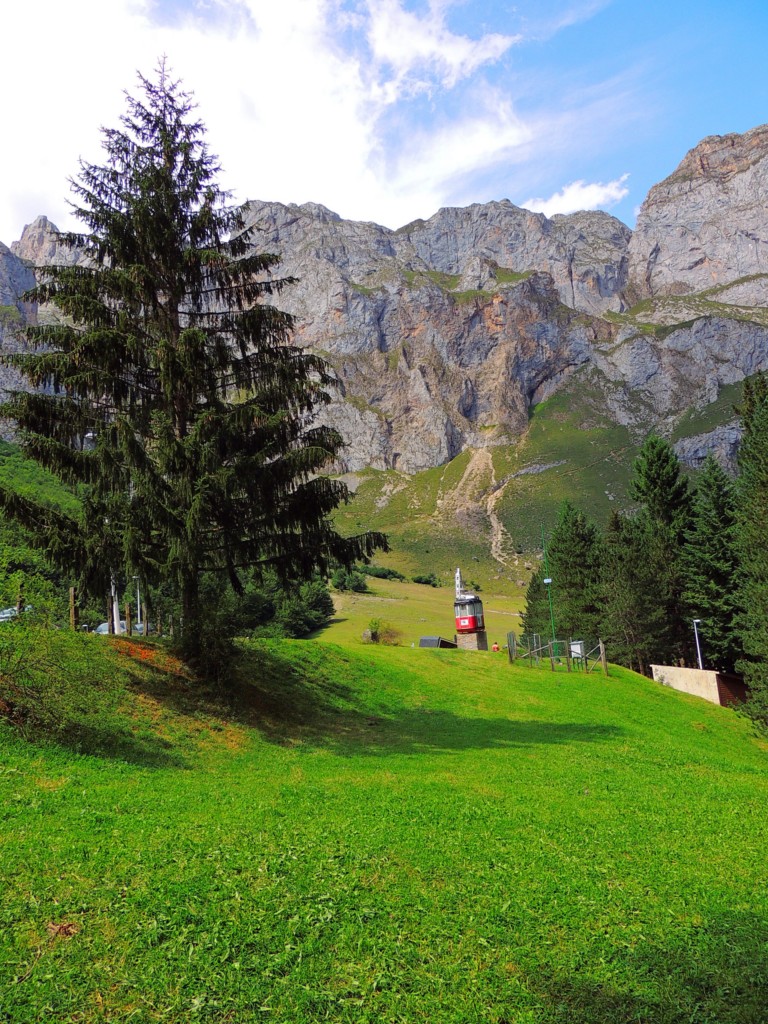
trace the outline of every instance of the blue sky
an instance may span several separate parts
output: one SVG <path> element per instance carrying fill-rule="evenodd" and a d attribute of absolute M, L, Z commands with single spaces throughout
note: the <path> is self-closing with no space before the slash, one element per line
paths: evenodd
<path fill-rule="evenodd" d="M 99 127 L 115 125 L 124 108 L 123 89 L 134 89 L 137 69 L 148 75 L 162 53 L 197 99 L 211 147 L 223 163 L 222 182 L 240 198 L 323 203 L 343 216 L 397 227 L 414 218 L 431 216 L 440 207 L 505 198 L 551 214 L 581 208 L 606 208 L 631 226 L 648 189 L 672 171 L 688 150 L 706 135 L 741 132 L 768 121 L 768 86 L 764 68 L 768 46 L 768 2 L 761 0 L 525 0 L 516 3 L 462 0 L 102 0 L 39 0 L 4 11 L 0 58 L 5 73 L 4 158 L 0 163 L 0 241 L 10 244 L 36 215 L 44 213 L 62 227 L 75 227 L 67 208 L 68 178 L 76 173 L 79 158 L 100 161 Z"/>

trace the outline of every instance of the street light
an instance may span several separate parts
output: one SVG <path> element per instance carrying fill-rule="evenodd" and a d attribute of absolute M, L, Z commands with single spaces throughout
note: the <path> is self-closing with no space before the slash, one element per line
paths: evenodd
<path fill-rule="evenodd" d="M 543 558 L 544 562 L 544 570 L 546 575 L 542 582 L 547 586 L 553 646 L 556 642 L 555 627 L 551 589 L 552 579 L 549 575 L 549 570 L 543 524 L 541 530 Z"/>
<path fill-rule="evenodd" d="M 546 577 L 543 581 L 547 587 L 549 604 L 550 615 L 552 634 L 552 639 L 553 643 L 556 643 L 555 628 L 552 598 L 551 591 L 552 577 Z"/>
<path fill-rule="evenodd" d="M 698 631 L 697 627 L 702 621 L 698 619 L 693 619 L 693 625 L 694 629 L 696 646 L 698 658 L 698 665 L 699 669 L 703 669 L 703 665 L 700 645 Z"/>

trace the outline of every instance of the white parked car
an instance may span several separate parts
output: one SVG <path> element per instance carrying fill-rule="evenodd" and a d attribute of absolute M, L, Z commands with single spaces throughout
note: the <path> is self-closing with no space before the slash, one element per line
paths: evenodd
<path fill-rule="evenodd" d="M 100 635 L 109 635 L 109 624 L 105 622 L 99 625 L 93 632 Z M 132 634 L 143 635 L 144 628 L 143 623 L 141 625 L 137 624 L 132 624 Z M 127 628 L 126 621 L 121 619 L 120 626 L 121 634 L 126 632 Z"/>

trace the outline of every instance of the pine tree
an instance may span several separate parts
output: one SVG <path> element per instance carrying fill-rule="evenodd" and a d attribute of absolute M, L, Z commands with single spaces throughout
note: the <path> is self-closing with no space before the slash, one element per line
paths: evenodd
<path fill-rule="evenodd" d="M 537 635 L 541 638 L 541 642 L 545 644 L 552 638 L 552 628 L 550 614 L 549 589 L 544 582 L 546 572 L 542 563 L 532 574 L 526 592 L 526 602 L 522 617 L 522 624 L 523 634 L 529 637 Z"/>
<path fill-rule="evenodd" d="M 679 459 L 669 442 L 652 433 L 645 441 L 634 464 L 634 473 L 629 490 L 630 496 L 640 503 L 639 516 L 645 520 L 640 533 L 648 547 L 648 558 L 657 566 L 653 593 L 665 613 L 669 629 L 663 635 L 672 639 L 670 645 L 660 635 L 657 657 L 669 660 L 692 656 L 691 624 L 687 622 L 683 594 L 682 549 L 691 523 L 691 495 L 686 478 L 682 476 Z"/>
<path fill-rule="evenodd" d="M 72 187 L 85 233 L 63 236 L 67 246 L 80 249 L 88 260 L 72 267 L 48 267 L 32 298 L 57 309 L 59 320 L 29 330 L 30 352 L 11 358 L 35 389 L 12 393 L 1 412 L 17 422 L 24 451 L 82 494 L 81 514 L 65 515 L 4 491 L 0 503 L 5 512 L 34 525 L 53 557 L 77 570 L 83 588 L 104 594 L 110 574 L 121 568 L 139 574 L 145 583 L 172 582 L 181 604 L 186 651 L 199 654 L 203 621 L 200 599 L 200 576 L 207 571 L 225 573 L 234 589 L 240 589 L 239 572 L 246 567 L 271 567 L 283 578 L 308 578 L 313 570 L 350 563 L 386 543 L 380 534 L 341 538 L 327 517 L 347 495 L 344 485 L 319 474 L 342 447 L 339 434 L 312 421 L 317 408 L 326 403 L 333 377 L 322 359 L 290 343 L 292 317 L 269 303 L 291 281 L 272 276 L 277 257 L 254 252 L 242 209 L 233 209 L 215 180 L 220 167 L 205 145 L 203 125 L 191 115 L 195 104 L 161 64 L 154 82 L 140 77 L 141 96 L 129 97 L 120 128 L 103 130 L 106 164 L 83 163 Z"/>
<path fill-rule="evenodd" d="M 567 500 L 562 505 L 548 548 L 550 574 L 552 579 L 552 596 L 558 635 L 563 638 L 585 638 L 595 642 L 598 632 L 598 606 L 599 556 L 598 533 L 596 527 Z"/>
<path fill-rule="evenodd" d="M 646 674 L 651 663 L 668 661 L 674 649 L 674 637 L 666 609 L 663 565 L 664 551 L 652 529 L 647 516 L 628 517 L 614 512 L 604 533 L 601 554 L 601 575 L 602 609 L 600 628 L 612 660 Z"/>
<path fill-rule="evenodd" d="M 737 482 L 737 510 L 736 537 L 741 582 L 740 597 L 743 611 L 738 621 L 738 630 L 745 655 L 737 664 L 751 690 L 752 698 L 747 707 L 756 719 L 768 725 L 768 533 L 765 528 L 768 521 L 768 375 L 762 374 L 755 379 L 746 381 L 742 414 L 743 434 L 739 452 L 740 475 Z"/>
<path fill-rule="evenodd" d="M 669 442 L 655 434 L 649 434 L 633 464 L 633 475 L 629 490 L 630 496 L 643 506 L 651 521 L 674 531 L 677 540 L 681 540 L 690 516 L 691 498 L 687 480 L 682 476 L 679 459 Z"/>
<path fill-rule="evenodd" d="M 691 525 L 682 553 L 682 570 L 684 581 L 683 597 L 687 611 L 687 620 L 699 619 L 703 659 L 710 666 L 726 671 L 733 671 L 741 646 L 736 630 L 736 619 L 739 609 L 738 584 L 738 563 L 735 538 L 736 524 L 736 503 L 733 482 L 710 454 L 698 479 L 694 495 Z"/>
<path fill-rule="evenodd" d="M 597 638 L 599 611 L 599 549 L 597 528 L 568 501 L 564 501 L 547 548 L 547 567 L 551 584 L 552 611 L 555 622 L 555 632 L 558 639 L 587 638 L 592 642 Z M 526 631 L 551 636 L 552 630 L 548 592 L 544 583 L 545 570 L 543 564 L 532 577 L 527 593 L 524 626 Z"/>

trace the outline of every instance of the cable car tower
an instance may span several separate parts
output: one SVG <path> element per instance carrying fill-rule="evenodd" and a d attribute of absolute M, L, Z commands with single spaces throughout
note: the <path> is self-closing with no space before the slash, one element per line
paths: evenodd
<path fill-rule="evenodd" d="M 456 637 L 457 646 L 462 649 L 483 650 L 488 650 L 487 634 L 485 630 L 483 606 L 481 601 L 474 593 L 464 590 L 460 568 L 457 568 L 455 576 L 455 602 L 454 606 Z"/>

